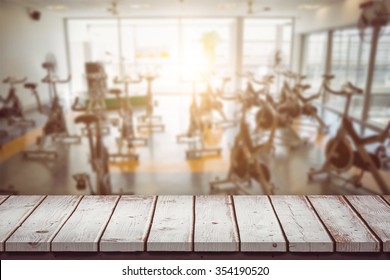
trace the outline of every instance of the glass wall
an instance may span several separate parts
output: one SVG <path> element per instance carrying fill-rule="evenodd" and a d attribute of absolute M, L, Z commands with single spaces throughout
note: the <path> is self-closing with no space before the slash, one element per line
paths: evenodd
<path fill-rule="evenodd" d="M 108 75 L 112 77 L 116 76 L 120 74 L 117 59 L 118 61 L 118 50 L 119 46 L 118 41 L 118 37 L 117 20 L 105 20 L 73 20 L 68 22 L 68 42 L 70 50 L 70 58 L 69 56 L 72 76 L 71 84 L 72 92 L 79 95 L 85 92 L 87 86 L 85 74 L 85 62 L 97 61 L 101 62 L 104 66 Z M 108 86 L 112 86 L 112 79 L 108 79 Z"/>
<path fill-rule="evenodd" d="M 190 78 L 194 75 L 200 75 L 213 72 L 222 75 L 231 76 L 234 72 L 233 66 L 235 57 L 233 51 L 232 41 L 232 36 L 235 25 L 234 19 L 186 19 L 181 21 L 181 30 L 182 64 L 181 79 L 186 80 Z"/>
<path fill-rule="evenodd" d="M 327 45 L 327 32 L 321 32 L 317 33 L 311 34 L 306 37 L 304 49 L 305 49 L 305 53 L 303 70 L 303 74 L 307 76 L 306 82 L 310 84 L 311 86 L 310 90 L 313 92 L 318 90 L 322 82 L 322 75 L 324 74 L 326 65 Z"/>
<path fill-rule="evenodd" d="M 292 19 L 245 19 L 244 22 L 243 45 L 243 72 L 256 72 L 260 74 L 264 74 L 273 71 L 274 62 L 274 58 L 277 51 L 281 52 L 282 60 L 282 66 L 285 68 L 290 68 L 291 47 L 292 27 Z"/>
<path fill-rule="evenodd" d="M 335 79 L 332 80 L 331 87 L 335 89 L 340 89 L 343 84 L 347 82 L 351 82 L 355 85 L 364 89 L 366 81 L 369 59 L 370 44 L 360 40 L 359 31 L 355 28 L 348 29 L 338 30 L 333 32 L 332 45 L 331 74 L 335 75 Z M 353 97 L 349 114 L 361 120 L 364 99 L 364 95 Z M 328 105 L 337 110 L 342 112 L 344 108 L 343 106 L 345 98 L 329 95 Z M 367 34 L 368 38 L 371 34 Z"/>
<path fill-rule="evenodd" d="M 70 52 L 70 62 L 74 79 L 71 84 L 73 93 L 86 92 L 85 71 L 85 62 L 102 62 L 108 75 L 109 88 L 115 76 L 120 76 L 155 71 L 160 75 L 153 85 L 155 93 L 170 93 L 191 92 L 191 86 L 189 82 L 198 76 L 211 73 L 221 76 L 230 76 L 233 80 L 236 76 L 236 69 L 240 67 L 244 71 L 258 71 L 263 72 L 272 70 L 273 61 L 276 51 L 281 51 L 283 67 L 288 68 L 290 64 L 292 29 L 292 19 L 245 19 L 243 25 L 237 25 L 238 18 L 213 18 L 193 19 L 168 18 L 164 19 L 134 19 L 68 20 L 68 40 Z M 133 94 L 142 94 L 146 87 L 144 83 L 130 87 Z M 243 34 L 243 40 L 238 40 L 239 34 Z M 229 86 L 235 85 L 234 80 Z M 238 52 L 241 48 L 243 53 Z"/>
<path fill-rule="evenodd" d="M 326 38 L 328 34 L 332 34 L 331 56 L 330 58 L 331 74 L 335 75 L 335 79 L 331 82 L 331 87 L 336 90 L 341 88 L 343 84 L 349 81 L 366 91 L 366 84 L 369 75 L 368 70 L 373 36 L 373 30 L 369 29 L 365 31 L 363 39 L 357 28 L 347 28 L 333 31 L 334 32 L 327 31 L 320 33 L 309 34 L 305 36 L 305 49 L 302 69 L 304 73 L 308 75 L 312 85 L 319 82 L 318 78 L 325 70 L 327 49 L 326 48 Z M 357 97 L 355 96 L 351 102 L 350 115 L 357 120 L 365 122 L 378 129 L 384 128 L 390 119 L 390 25 L 381 29 L 376 50 L 376 59 L 374 63 L 374 72 L 371 74 L 373 79 L 370 92 Z M 343 112 L 345 98 L 335 96 L 330 94 L 326 104 L 337 111 Z M 363 120 L 363 111 L 366 106 L 368 109 L 368 119 Z"/>
<path fill-rule="evenodd" d="M 369 121 L 372 123 L 381 127 L 385 127 L 390 119 L 390 26 L 388 26 L 382 30 L 378 43 L 375 66 L 375 70 L 373 79 L 371 101 L 371 105 L 369 113 Z"/>
<path fill-rule="evenodd" d="M 173 19 L 146 20 L 140 19 L 138 20 L 121 20 L 121 54 L 122 52 L 121 65 L 123 74 L 128 75 L 133 75 L 151 72 L 158 73 L 158 77 L 153 84 L 153 90 L 157 93 L 172 93 L 178 87 L 179 65 L 179 54 L 178 50 L 179 44 L 179 20 Z M 132 86 L 134 91 L 141 91 L 146 87 L 142 84 Z"/>

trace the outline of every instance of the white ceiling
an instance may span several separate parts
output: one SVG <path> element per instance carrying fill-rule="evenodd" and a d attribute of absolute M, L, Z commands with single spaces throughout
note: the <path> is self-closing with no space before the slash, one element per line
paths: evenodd
<path fill-rule="evenodd" d="M 202 16 L 222 16 L 226 15 L 235 16 L 244 16 L 248 15 L 248 0 L 115 0 L 118 4 L 117 8 L 119 16 L 185 16 L 189 15 Z M 106 16 L 111 16 L 108 10 L 111 6 L 112 0 L 1 0 L 4 2 L 40 10 L 42 12 L 51 8 L 65 8 L 54 11 L 66 17 L 81 16 L 95 17 Z M 313 10 L 302 10 L 298 8 L 303 5 L 314 5 L 320 7 L 324 7 L 343 0 L 253 0 L 253 16 L 299 16 L 305 13 L 313 12 Z M 264 11 L 265 7 L 269 7 L 271 11 Z"/>

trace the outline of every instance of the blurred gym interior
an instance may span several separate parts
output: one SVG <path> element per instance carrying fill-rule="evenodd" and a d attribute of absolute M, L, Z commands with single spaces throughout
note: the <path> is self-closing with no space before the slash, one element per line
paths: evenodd
<path fill-rule="evenodd" d="M 190 194 L 390 194 L 390 24 L 390 1 L 344 0 L 118 0 L 109 1 L 74 0 L 1 0 L 0 9 L 0 194 Z"/>

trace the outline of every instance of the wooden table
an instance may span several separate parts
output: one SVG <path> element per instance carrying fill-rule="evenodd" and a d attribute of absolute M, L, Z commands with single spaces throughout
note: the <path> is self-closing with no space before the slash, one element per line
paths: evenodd
<path fill-rule="evenodd" d="M 136 196 L 0 196 L 0 255 L 2 259 L 24 257 L 84 257 L 88 258 L 116 256 L 120 258 L 130 258 L 172 256 L 199 258 L 210 256 L 217 258 L 235 258 L 239 255 L 245 258 L 288 256 L 295 258 L 317 256 L 345 256 L 352 257 L 365 256 L 390 258 L 390 196 Z"/>

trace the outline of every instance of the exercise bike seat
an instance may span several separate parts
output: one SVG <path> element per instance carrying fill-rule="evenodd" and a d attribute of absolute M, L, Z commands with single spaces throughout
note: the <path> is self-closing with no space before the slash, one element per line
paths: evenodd
<path fill-rule="evenodd" d="M 50 62 L 46 62 L 42 64 L 42 67 L 45 69 L 53 69 L 55 67 L 54 63 Z"/>
<path fill-rule="evenodd" d="M 88 126 L 93 123 L 97 123 L 99 120 L 97 116 L 96 115 L 86 114 L 85 115 L 81 115 L 75 118 L 75 123 L 82 123 Z"/>
<path fill-rule="evenodd" d="M 24 84 L 24 87 L 28 89 L 35 90 L 37 86 L 37 84 L 35 83 L 28 83 Z"/>
<path fill-rule="evenodd" d="M 328 74 L 330 75 L 326 74 L 324 74 L 323 77 L 324 78 L 327 80 L 335 79 L 333 78 L 336 76 L 332 75 Z"/>
<path fill-rule="evenodd" d="M 111 95 L 112 94 L 118 97 L 120 94 L 121 96 L 122 91 L 119 89 L 111 89 L 108 91 Z"/>
<path fill-rule="evenodd" d="M 303 84 L 305 85 L 299 85 L 299 88 L 303 91 L 305 91 L 311 88 L 311 85 L 307 84 Z"/>

